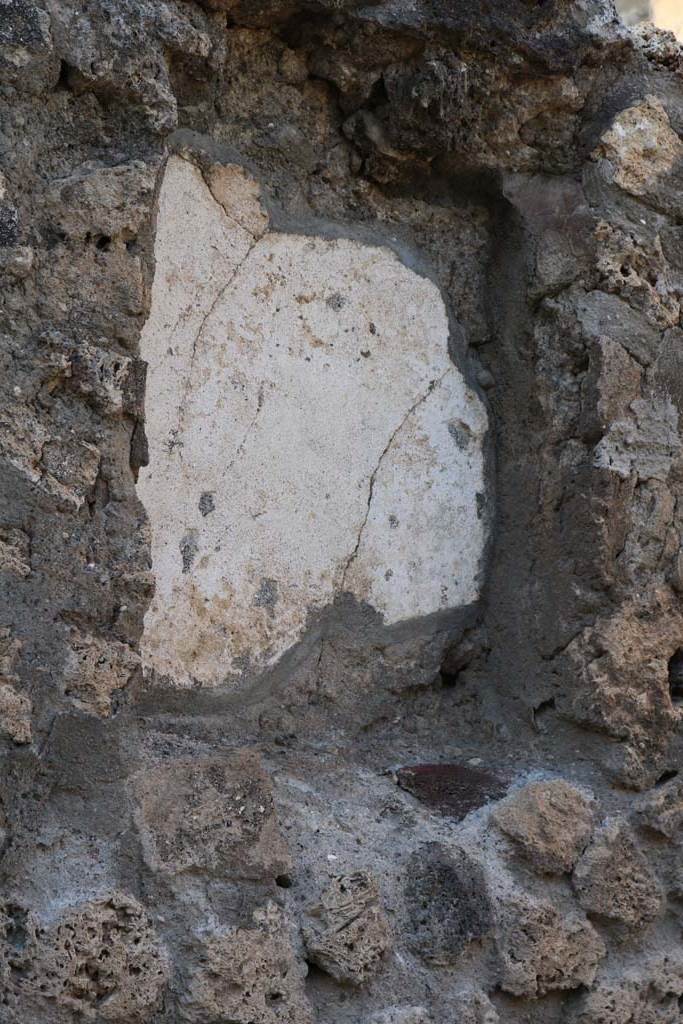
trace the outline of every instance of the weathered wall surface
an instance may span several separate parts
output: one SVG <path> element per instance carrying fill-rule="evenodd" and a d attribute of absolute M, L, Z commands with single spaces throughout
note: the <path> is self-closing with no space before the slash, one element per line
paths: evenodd
<path fill-rule="evenodd" d="M 498 4 L 264 0 L 0 0 L 0 388 L 0 747 L 0 1021 L 10 1024 L 227 1024 L 676 1024 L 683 1005 L 683 793 L 680 773 L 683 670 L 681 523 L 683 371 L 683 52 L 674 37 L 647 26 L 628 32 L 607 0 Z"/>

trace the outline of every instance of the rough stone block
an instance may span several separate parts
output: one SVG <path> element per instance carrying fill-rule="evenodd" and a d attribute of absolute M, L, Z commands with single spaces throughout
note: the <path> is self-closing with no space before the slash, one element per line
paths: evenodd
<path fill-rule="evenodd" d="M 78 904 L 64 910 L 52 925 L 46 926 L 16 906 L 4 906 L 1 919 L 2 929 L 1 964 L 5 978 L 5 1001 L 16 1010 L 19 1020 L 56 1022 L 63 1024 L 75 1020 L 121 1024 L 146 1024 L 158 1004 L 169 975 L 169 960 L 152 927 L 143 907 L 131 896 L 115 893 L 107 897 Z"/>
<path fill-rule="evenodd" d="M 658 832 L 670 839 L 677 839 L 683 842 L 683 779 L 677 778 L 641 798 L 637 805 L 635 812 L 635 818 L 638 824 Z"/>
<path fill-rule="evenodd" d="M 410 925 L 410 941 L 415 951 L 428 961 L 448 965 L 456 962 L 468 943 L 482 940 L 491 932 L 493 923 L 490 901 L 482 868 L 469 854 L 458 848 L 451 849 L 436 843 L 427 843 L 410 857 L 407 870 L 406 901 Z"/>
<path fill-rule="evenodd" d="M 48 189 L 47 208 L 54 222 L 64 233 L 77 238 L 91 236 L 93 243 L 104 239 L 107 246 L 115 236 L 125 242 L 135 237 L 150 214 L 156 178 L 156 167 L 138 160 L 110 167 L 101 167 L 85 164 L 67 177 L 53 181 Z"/>
<path fill-rule="evenodd" d="M 30 539 L 21 529 L 11 528 L 0 528 L 0 571 L 8 572 L 20 577 L 25 578 L 30 575 Z"/>
<path fill-rule="evenodd" d="M 498 909 L 499 916 L 497 938 L 501 970 L 501 988 L 512 995 L 537 998 L 553 990 L 571 989 L 592 985 L 600 960 L 604 957 L 606 950 L 603 942 L 595 930 L 585 918 L 577 916 L 564 917 L 549 903 L 535 901 L 525 895 L 504 899 Z"/>
<path fill-rule="evenodd" d="M 414 1006 L 395 1006 L 374 1013 L 369 1019 L 368 1024 L 433 1024 L 433 1019 L 424 1007 Z"/>
<path fill-rule="evenodd" d="M 638 847 L 630 829 L 624 822 L 614 819 L 607 822 L 595 835 L 574 869 L 573 883 L 580 905 L 592 914 L 600 915 L 636 928 L 642 927 L 658 916 L 662 906 L 663 894 L 659 883 L 642 851 Z"/>
<path fill-rule="evenodd" d="M 31 720 L 32 704 L 30 699 L 25 695 L 18 693 L 11 684 L 0 681 L 0 731 L 8 735 L 16 744 L 26 744 L 31 742 L 32 734 Z"/>
<path fill-rule="evenodd" d="M 291 870 L 288 853 L 279 829 L 269 780 L 256 753 L 242 749 L 225 757 L 160 765 L 138 774 L 132 783 L 137 805 L 136 815 L 146 860 L 152 869 L 171 874 L 200 870 L 209 874 L 235 878 L 272 879 Z"/>
<path fill-rule="evenodd" d="M 500 1017 L 485 992 L 477 990 L 471 990 L 457 994 L 454 1003 L 456 1024 L 498 1024 Z"/>
<path fill-rule="evenodd" d="M 645 963 L 636 967 L 617 968 L 612 975 L 598 978 L 593 989 L 582 994 L 575 1004 L 569 1007 L 566 1017 L 567 1024 L 658 1024 L 680 1024 L 680 1000 L 683 993 L 683 962 L 678 952 L 671 955 L 656 955 L 645 958 Z"/>
<path fill-rule="evenodd" d="M 116 693 L 126 688 L 133 674 L 139 666 L 139 656 L 127 645 L 114 640 L 105 640 L 73 629 L 64 673 L 65 693 L 77 706 L 105 718 L 111 714 Z"/>
<path fill-rule="evenodd" d="M 181 1001 L 182 1019 L 193 1024 L 217 1024 L 229 1021 L 233 1024 L 312 1024 L 312 1015 L 304 990 L 305 964 L 296 958 L 285 922 L 280 912 L 271 904 L 265 909 L 254 914 L 254 928 L 228 928 L 207 938 L 201 963 L 191 977 L 187 993 Z"/>
<path fill-rule="evenodd" d="M 527 784 L 495 807 L 492 814 L 494 821 L 517 845 L 538 871 L 557 875 L 571 870 L 587 842 L 593 827 L 594 809 L 592 802 L 580 791 L 562 779 Z"/>
<path fill-rule="evenodd" d="M 661 179 L 667 177 L 675 166 L 683 157 L 683 143 L 673 129 L 665 109 L 660 100 L 653 96 L 649 96 L 641 102 L 621 111 L 614 119 L 611 126 L 602 136 L 598 146 L 592 155 L 594 159 L 604 159 L 610 162 L 614 183 L 632 195 L 640 197 L 651 195 Z"/>
<path fill-rule="evenodd" d="M 101 454 L 97 447 L 85 441 L 66 440 L 58 437 L 48 439 L 42 448 L 41 459 L 41 468 L 43 472 L 43 484 L 50 493 L 77 509 L 81 507 L 90 493 L 99 473 L 101 458 Z"/>
<path fill-rule="evenodd" d="M 356 985 L 361 984 L 377 973 L 381 966 L 381 959 L 391 946 L 391 937 L 387 919 L 381 907 L 379 890 L 372 876 L 362 870 L 353 874 L 338 877 L 323 894 L 319 904 L 308 909 L 309 924 L 304 928 L 304 939 L 310 960 L 340 982 L 349 982 Z"/>

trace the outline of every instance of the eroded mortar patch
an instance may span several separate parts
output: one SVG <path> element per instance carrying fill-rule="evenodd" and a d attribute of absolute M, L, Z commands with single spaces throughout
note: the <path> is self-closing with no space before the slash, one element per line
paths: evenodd
<path fill-rule="evenodd" d="M 486 429 L 485 409 L 448 356 L 448 316 L 436 285 L 404 266 L 391 250 L 355 241 L 270 232 L 254 184 L 240 167 L 222 168 L 212 194 L 200 172 L 184 158 L 172 157 L 168 164 L 159 198 L 152 307 L 142 338 L 142 355 L 149 365 L 146 405 L 150 463 L 140 474 L 139 493 L 150 518 L 156 591 L 146 617 L 142 648 L 146 665 L 181 685 L 218 684 L 244 669 L 270 666 L 302 636 L 309 611 L 323 608 L 345 590 L 378 610 L 389 624 L 474 602 L 486 528 L 478 510 L 484 488 L 483 441 Z"/>

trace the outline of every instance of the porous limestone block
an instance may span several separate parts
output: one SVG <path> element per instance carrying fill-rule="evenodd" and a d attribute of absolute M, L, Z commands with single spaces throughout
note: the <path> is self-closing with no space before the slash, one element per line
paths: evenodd
<path fill-rule="evenodd" d="M 626 823 L 617 819 L 607 821 L 596 834 L 578 862 L 573 874 L 573 882 L 579 902 L 588 912 L 618 921 L 632 928 L 640 928 L 651 922 L 661 911 L 663 900 L 662 889 L 645 856 L 638 846 L 631 830 Z"/>
<path fill-rule="evenodd" d="M 181 1019 L 195 1024 L 217 1024 L 222 1021 L 238 1024 L 312 1024 L 312 1012 L 306 996 L 304 982 L 307 968 L 297 957 L 293 948 L 287 924 L 278 908 L 271 903 L 253 914 L 254 928 L 225 928 L 206 937 L 201 965 L 194 972 L 180 1006 Z"/>
<path fill-rule="evenodd" d="M 667 784 L 659 787 L 643 796 L 636 806 L 635 811 L 635 817 L 638 824 L 655 831 L 672 840 L 683 839 L 683 779 L 676 778 Z"/>
<path fill-rule="evenodd" d="M 536 998 L 546 995 L 549 991 L 573 989 L 592 984 L 599 964 L 605 955 L 606 948 L 601 938 L 585 917 L 575 914 L 564 916 L 549 902 L 536 900 L 519 891 L 500 903 L 498 910 L 498 927 L 496 938 L 500 960 L 501 988 L 512 995 Z"/>
<path fill-rule="evenodd" d="M 514 793 L 495 807 L 492 813 L 494 821 L 516 844 L 539 872 L 553 874 L 570 872 L 587 843 L 593 826 L 594 808 L 592 801 L 580 791 L 562 779 L 531 783 Z"/>
<path fill-rule="evenodd" d="M 607 159 L 613 167 L 613 179 L 620 188 L 636 197 L 647 196 L 662 178 L 666 177 L 683 157 L 683 143 L 673 129 L 666 111 L 660 100 L 653 96 L 648 96 L 640 102 L 620 112 L 602 136 L 598 146 L 592 155 L 594 159 Z"/>
<path fill-rule="evenodd" d="M 581 993 L 579 997 L 568 1009 L 566 1024 L 620 1024 L 625 1021 L 641 1024 L 678 1024 L 680 1020 L 680 1000 L 683 994 L 683 962 L 678 948 L 651 955 L 639 956 L 636 965 L 615 964 L 598 977 L 592 989 Z"/>
<path fill-rule="evenodd" d="M 170 973 L 169 957 L 141 904 L 127 893 L 114 892 L 99 899 L 82 902 L 64 908 L 55 920 L 46 924 L 18 907 L 9 905 L 0 906 L 0 975 L 4 983 L 4 1002 L 17 1009 L 17 1020 L 47 1021 L 64 1024 L 76 1019 L 94 1024 L 145 1024 L 158 1006 Z M 17 930 L 23 939 L 18 947 L 15 937 Z"/>
<path fill-rule="evenodd" d="M 309 908 L 309 924 L 304 930 L 304 939 L 310 961 L 339 981 L 360 985 L 379 971 L 382 959 L 392 944 L 387 918 L 381 906 L 378 888 L 374 878 L 364 871 L 358 871 L 351 875 L 336 877 L 323 895 L 319 904 Z"/>
<path fill-rule="evenodd" d="M 156 593 L 146 618 L 142 647 L 145 664 L 178 685 L 220 684 L 245 671 L 268 667 L 303 636 L 310 617 L 345 591 L 373 607 L 391 624 L 470 604 L 479 596 L 481 559 L 485 542 L 483 441 L 487 425 L 484 407 L 449 357 L 447 312 L 436 285 L 403 265 L 391 250 L 347 239 L 278 233 L 268 229 L 255 185 L 239 166 L 203 175 L 184 158 L 170 158 L 159 199 L 152 309 L 142 337 L 142 355 L 149 365 L 146 403 L 150 461 L 139 477 L 139 493 L 150 518 Z"/>
<path fill-rule="evenodd" d="M 225 876 L 252 879 L 272 879 L 291 870 L 289 855 L 279 828 L 269 780 L 256 753 L 244 748 L 220 759 L 214 758 L 156 766 L 139 773 L 133 781 L 137 818 L 145 859 L 152 869 L 168 874 L 198 871 Z"/>
<path fill-rule="evenodd" d="M 104 640 L 92 634 L 83 632 L 73 627 L 64 672 L 64 692 L 77 707 L 101 717 L 109 717 L 114 709 L 117 698 L 128 685 L 139 664 L 139 656 L 130 646 L 115 640 Z"/>

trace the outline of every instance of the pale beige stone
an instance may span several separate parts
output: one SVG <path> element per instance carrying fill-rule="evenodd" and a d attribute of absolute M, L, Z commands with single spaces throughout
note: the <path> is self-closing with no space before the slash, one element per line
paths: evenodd
<path fill-rule="evenodd" d="M 206 936 L 201 962 L 194 972 L 180 1006 L 181 1019 L 196 1024 L 217 1024 L 222 1021 L 238 1024 L 312 1024 L 312 1013 L 304 990 L 305 964 L 295 956 L 287 924 L 280 910 L 270 902 L 265 908 L 254 913 L 254 926 L 247 928 L 226 928 Z"/>
<path fill-rule="evenodd" d="M 112 713 L 112 703 L 118 691 L 125 689 L 139 663 L 139 656 L 127 645 L 115 640 L 104 640 L 92 635 L 73 630 L 64 671 L 65 693 L 78 707 L 106 718 Z"/>
<path fill-rule="evenodd" d="M 145 664 L 180 685 L 222 683 L 245 668 L 270 666 L 303 635 L 309 617 L 345 590 L 375 607 L 389 624 L 476 601 L 485 530 L 480 510 L 486 413 L 448 356 L 448 319 L 437 287 L 404 266 L 390 250 L 353 241 L 266 232 L 256 188 L 239 168 L 208 171 L 213 195 L 198 170 L 181 158 L 170 159 L 159 200 L 152 310 L 142 338 L 142 355 L 149 365 L 146 402 L 151 464 L 140 473 L 139 492 L 150 518 L 156 593 L 146 618 L 142 647 Z"/>
<path fill-rule="evenodd" d="M 171 874 L 200 870 L 211 874 L 252 879 L 272 879 L 291 870 L 289 855 L 278 824 L 269 780 L 256 753 L 243 749 L 225 757 L 160 765 L 140 773 L 133 781 L 137 820 L 146 861 L 153 870 Z"/>
<path fill-rule="evenodd" d="M 8 735 L 16 744 L 26 744 L 31 742 L 32 735 L 31 718 L 32 704 L 28 697 L 19 693 L 8 683 L 0 682 L 0 731 Z"/>
<path fill-rule="evenodd" d="M 573 874 L 573 883 L 580 905 L 591 913 L 615 920 L 633 928 L 643 927 L 657 917 L 663 906 L 664 897 L 662 889 L 644 854 L 637 844 L 634 835 L 626 823 L 616 818 L 607 821 L 597 833 L 577 864 Z"/>
<path fill-rule="evenodd" d="M 614 169 L 614 181 L 624 190 L 635 196 L 646 196 L 672 169 L 683 156 L 683 143 L 672 128 L 667 114 L 660 100 L 649 95 L 643 101 L 620 112 L 613 121 L 611 126 L 602 136 L 598 146 L 592 155 L 594 159 L 603 158 L 609 160 Z"/>
<path fill-rule="evenodd" d="M 591 985 L 595 977 L 598 965 L 606 953 L 605 945 L 591 924 L 580 915 L 564 916 L 548 902 L 535 900 L 524 894 L 520 893 L 505 900 L 498 906 L 499 926 L 496 937 L 500 959 L 502 989 L 516 996 L 539 997 L 551 991 L 572 989 Z"/>
<path fill-rule="evenodd" d="M 592 802 L 581 792 L 562 779 L 527 784 L 495 807 L 492 814 L 496 823 L 521 849 L 537 870 L 549 873 L 562 873 L 570 871 L 587 842 L 592 829 L 594 814 Z"/>
<path fill-rule="evenodd" d="M 268 215 L 261 206 L 259 186 L 241 166 L 231 164 L 227 165 L 213 164 L 206 173 L 206 181 L 214 198 L 221 204 L 227 216 L 240 227 L 246 230 L 255 238 L 262 237 L 269 225 Z"/>

